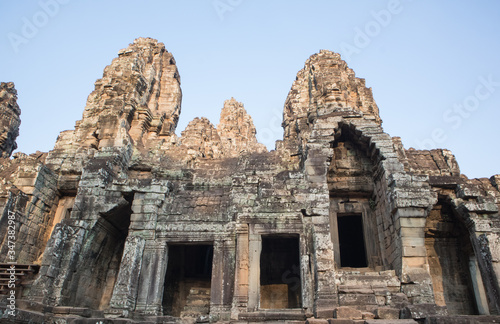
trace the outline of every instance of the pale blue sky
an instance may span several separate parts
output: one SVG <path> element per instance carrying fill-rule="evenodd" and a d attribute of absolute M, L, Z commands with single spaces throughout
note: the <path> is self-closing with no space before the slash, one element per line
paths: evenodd
<path fill-rule="evenodd" d="M 19 150 L 26 153 L 51 150 L 60 131 L 73 128 L 75 121 L 81 118 L 87 97 L 103 70 L 117 54 L 137 37 L 151 37 L 163 42 L 176 59 L 180 74 L 183 93 L 182 113 L 177 131 L 178 135 L 195 116 L 206 116 L 216 125 L 224 100 L 233 97 L 242 102 L 254 119 L 260 141 L 273 149 L 275 140 L 282 138 L 281 117 L 284 101 L 297 73 L 309 56 L 323 49 L 340 52 L 350 67 L 371 86 L 383 120 L 384 130 L 392 136 L 401 136 L 406 148 L 449 148 L 456 156 L 463 173 L 470 177 L 487 177 L 500 172 L 500 153 L 498 149 L 500 110 L 500 1 L 429 0 L 311 1 L 300 0 L 266 1 L 244 0 L 156 1 L 117 1 L 42 0 L 38 1 L 1 1 L 0 9 L 0 81 L 14 81 L 18 91 L 22 122 L 18 140 Z"/>

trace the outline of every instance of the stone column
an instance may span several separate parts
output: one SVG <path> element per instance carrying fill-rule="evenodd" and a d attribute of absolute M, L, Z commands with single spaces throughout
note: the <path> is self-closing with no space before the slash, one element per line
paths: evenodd
<path fill-rule="evenodd" d="M 249 256 L 248 279 L 248 311 L 255 311 L 258 309 L 260 300 L 260 258 L 262 246 L 261 235 L 251 233 L 251 230 L 249 236 Z"/>
<path fill-rule="evenodd" d="M 494 253 L 499 250 L 497 241 L 498 235 L 491 233 L 488 236 L 487 233 L 480 233 L 473 231 L 471 234 L 471 240 L 475 256 L 478 263 L 484 285 L 485 290 L 488 297 L 490 314 L 500 314 L 500 293 L 498 281 L 498 269 L 495 265 L 494 261 L 498 259 L 497 253 Z"/>
<path fill-rule="evenodd" d="M 399 208 L 394 215 L 395 223 L 395 231 L 400 238 L 400 245 L 399 250 L 401 254 L 401 269 L 395 269 L 398 274 L 401 273 L 401 282 L 406 284 L 402 285 L 402 289 L 405 294 L 410 297 L 410 301 L 415 304 L 435 303 L 432 285 L 432 280 L 427 260 L 427 253 L 425 243 L 425 231 L 427 211 L 423 208 Z"/>
<path fill-rule="evenodd" d="M 309 235 L 300 235 L 300 266 L 302 297 L 302 308 L 306 309 L 306 313 L 311 313 L 313 308 L 314 292 L 314 279 L 310 269 L 311 260 L 310 259 L 310 252 L 308 248 Z M 311 231 L 307 231 L 308 233 Z"/>
<path fill-rule="evenodd" d="M 383 236 L 391 242 L 386 247 L 386 259 L 396 272 L 402 283 L 402 292 L 406 294 L 412 304 L 435 304 L 431 275 L 427 259 L 427 252 L 425 244 L 425 227 L 428 214 L 437 201 L 437 194 L 430 188 L 428 175 L 417 175 L 404 172 L 395 171 L 386 176 L 387 188 L 385 184 L 378 190 L 387 191 L 388 207 L 387 211 L 392 217 L 387 225 Z M 391 169 L 391 165 L 388 161 L 384 167 L 386 171 Z"/>
<path fill-rule="evenodd" d="M 211 293 L 211 299 L 210 312 L 212 316 L 218 320 L 229 320 L 230 318 L 231 305 L 233 296 L 235 255 L 235 246 L 234 241 L 230 240 L 226 241 L 214 241 L 214 251 L 212 272 Z"/>
<path fill-rule="evenodd" d="M 247 224 L 239 224 L 236 229 L 236 233 L 237 237 L 236 242 L 236 260 L 235 283 L 235 289 L 233 301 L 234 308 L 232 310 L 231 319 L 235 320 L 238 319 L 238 313 L 242 312 L 246 312 L 248 305 L 248 292 L 249 286 L 248 282 L 249 272 L 249 229 Z"/>
<path fill-rule="evenodd" d="M 333 315 L 333 311 L 338 303 L 338 301 L 334 276 L 335 267 L 334 265 L 331 238 L 329 231 L 329 221 L 327 217 L 313 217 L 313 234 L 314 255 L 313 257 L 315 266 L 314 275 L 316 279 L 316 287 L 314 305 L 312 311 L 314 312 L 314 316 L 318 318 L 331 318 Z"/>
<path fill-rule="evenodd" d="M 331 148 L 325 148 L 323 144 L 309 142 L 308 147 L 309 151 L 307 159 L 304 163 L 304 168 L 305 178 L 311 192 L 316 191 L 321 193 L 311 194 L 308 202 L 311 206 L 309 211 L 305 210 L 307 214 L 311 215 L 310 231 L 313 245 L 312 257 L 314 262 L 314 273 L 316 289 L 315 293 L 313 309 L 307 310 L 314 312 L 314 316 L 318 318 L 331 318 L 333 315 L 333 311 L 338 302 L 334 274 L 334 252 L 330 229 L 330 201 L 327 180 L 328 158 L 332 156 Z"/>
<path fill-rule="evenodd" d="M 465 220 L 465 225 L 470 234 L 470 238 L 483 283 L 488 302 L 489 310 L 490 314 L 500 314 L 500 289 L 499 285 L 500 271 L 500 235 L 498 234 L 499 228 L 493 220 L 498 217 L 498 206 L 487 197 L 483 197 L 483 202 L 479 202 L 478 199 L 470 201 L 457 200 L 454 204 L 457 205 L 457 210 L 463 220 Z M 461 192 L 466 192 L 471 195 L 470 188 L 459 186 L 460 190 L 457 192 L 462 199 L 467 195 Z M 476 193 L 475 196 L 479 197 L 481 193 Z"/>
<path fill-rule="evenodd" d="M 488 315 L 490 314 L 485 290 L 476 256 L 469 256 L 469 268 L 471 276 L 473 288 L 479 315 Z"/>
<path fill-rule="evenodd" d="M 222 301 L 224 306 L 230 309 L 234 293 L 235 272 L 236 254 L 236 250 L 234 236 L 232 239 L 224 241 L 224 246 L 223 261 L 224 265 L 223 278 L 223 297 Z"/>
<path fill-rule="evenodd" d="M 113 314 L 122 314 L 135 309 L 136 301 L 138 290 L 138 279 L 141 271 L 143 254 L 145 246 L 145 240 L 139 236 L 129 236 L 126 240 L 119 271 L 114 288 L 110 304 L 110 308 L 106 313 Z"/>
<path fill-rule="evenodd" d="M 136 307 L 136 311 L 147 314 L 156 315 L 162 315 L 162 303 L 164 288 L 164 283 L 168 259 L 168 247 L 165 240 L 146 240 L 142 261 L 142 266 L 139 281 Z"/>

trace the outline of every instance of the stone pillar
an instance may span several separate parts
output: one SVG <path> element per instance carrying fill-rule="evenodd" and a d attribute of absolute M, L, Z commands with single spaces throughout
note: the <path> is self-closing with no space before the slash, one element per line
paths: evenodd
<path fill-rule="evenodd" d="M 110 304 L 110 308 L 107 313 L 127 316 L 126 312 L 135 310 L 138 288 L 138 279 L 141 272 L 142 261 L 145 244 L 145 240 L 139 236 L 128 236 L 125 244 L 119 271 L 114 288 Z"/>
<path fill-rule="evenodd" d="M 214 250 L 212 271 L 211 294 L 211 298 L 210 313 L 213 319 L 219 320 L 229 320 L 234 288 L 235 245 L 233 241 L 214 241 Z"/>
<path fill-rule="evenodd" d="M 313 308 L 314 316 L 318 318 L 330 318 L 333 316 L 333 312 L 338 303 L 334 274 L 335 269 L 333 257 L 334 257 L 329 229 L 329 221 L 327 217 L 313 217 L 313 236 L 314 256 L 313 256 L 315 267 L 316 288 Z"/>
<path fill-rule="evenodd" d="M 313 309 L 307 310 L 313 312 L 315 317 L 320 318 L 329 318 L 333 317 L 333 311 L 336 306 L 338 301 L 334 276 L 334 252 L 330 230 L 330 204 L 329 191 L 327 182 L 328 160 L 333 154 L 330 148 L 323 145 L 325 144 L 308 142 L 308 147 L 309 151 L 307 159 L 304 163 L 304 172 L 308 187 L 311 192 L 316 191 L 321 193 L 311 194 L 308 202 L 311 207 L 305 212 L 311 216 L 310 234 L 311 232 L 313 251 L 310 252 L 314 262 L 314 278 L 316 279 Z"/>
<path fill-rule="evenodd" d="M 136 311 L 147 314 L 156 315 L 162 315 L 162 303 L 164 288 L 164 283 L 168 259 L 168 247 L 165 241 L 155 240 L 146 240 L 143 254 L 141 271 L 139 279 L 138 291 L 136 307 Z"/>
<path fill-rule="evenodd" d="M 223 277 L 223 296 L 222 300 L 224 307 L 229 307 L 229 311 L 230 310 L 234 293 L 235 271 L 236 256 L 235 241 L 233 237 L 231 240 L 224 241 L 223 252 L 223 262 L 224 266 Z"/>
<path fill-rule="evenodd" d="M 235 281 L 235 289 L 233 301 L 233 307 L 231 315 L 231 319 L 236 320 L 238 319 L 238 313 L 242 312 L 246 312 L 248 305 L 248 297 L 249 285 L 248 281 L 249 277 L 249 229 L 247 224 L 239 224 L 236 229 L 236 233 L 237 237 L 236 242 L 236 258 Z"/>
<path fill-rule="evenodd" d="M 479 315 L 488 315 L 490 314 L 485 290 L 478 264 L 476 256 L 469 256 L 469 268 L 471 276 L 474 294 Z"/>
<path fill-rule="evenodd" d="M 427 217 L 431 209 L 437 202 L 437 195 L 430 186 L 428 176 L 412 174 L 395 170 L 388 161 L 384 166 L 387 173 L 392 167 L 392 172 L 386 176 L 387 182 L 387 189 L 388 211 L 391 216 L 391 222 L 386 225 L 387 229 L 384 234 L 386 241 L 390 240 L 390 244 L 386 248 L 385 258 L 400 278 L 402 292 L 406 294 L 412 304 L 435 304 L 431 275 L 427 259 L 427 250 L 425 244 L 425 230 Z M 384 190 L 385 185 L 379 189 Z"/>
<path fill-rule="evenodd" d="M 395 223 L 395 231 L 399 234 L 401 246 L 396 248 L 401 254 L 401 269 L 395 269 L 398 274 L 401 273 L 402 290 L 410 299 L 411 303 L 418 304 L 423 304 L 427 303 L 431 304 L 435 303 L 429 266 L 427 260 L 427 252 L 425 244 L 425 231 L 427 210 L 423 208 L 399 208 L 394 215 Z"/>
<path fill-rule="evenodd" d="M 260 301 L 260 258 L 262 246 L 261 236 L 257 234 L 253 234 L 250 230 L 249 237 L 249 256 L 248 279 L 248 311 L 255 311 L 258 309 Z"/>
<path fill-rule="evenodd" d="M 312 312 L 313 308 L 314 292 L 314 280 L 313 275 L 310 270 L 310 266 L 311 262 L 310 257 L 310 252 L 308 249 L 309 235 L 300 235 L 300 272 L 302 295 L 302 308 L 305 309 L 308 314 Z M 307 231 L 308 233 L 311 231 Z"/>
<path fill-rule="evenodd" d="M 490 314 L 500 314 L 500 291 L 498 281 L 498 277 L 499 271 L 498 267 L 494 267 L 499 263 L 493 262 L 499 259 L 495 252 L 499 250 L 499 245 L 497 241 L 498 235 L 491 233 L 488 236 L 487 233 L 479 233 L 475 231 L 471 233 L 471 240 L 475 256 L 478 263 L 487 296 L 488 296 Z"/>

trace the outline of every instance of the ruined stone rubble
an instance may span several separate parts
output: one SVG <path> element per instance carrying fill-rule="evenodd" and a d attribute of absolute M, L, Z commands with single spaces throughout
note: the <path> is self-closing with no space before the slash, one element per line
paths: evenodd
<path fill-rule="evenodd" d="M 500 175 L 474 180 L 462 175 L 453 153 L 444 149 L 425 151 L 404 148 L 401 139 L 385 134 L 373 94 L 336 53 L 324 50 L 311 56 L 300 70 L 285 101 L 283 119 L 284 136 L 270 152 L 257 141 L 255 125 L 241 103 L 232 98 L 224 102 L 217 127 L 205 118 L 193 119 L 179 137 L 175 132 L 181 109 L 180 77 L 173 57 L 159 41 L 141 37 L 119 52 L 90 93 L 81 119 L 72 130 L 61 132 L 52 151 L 27 155 L 19 153 L 8 159 L 15 145 L 20 113 L 12 83 L 2 84 L 0 100 L 1 123 L 8 135 L 2 135 L 0 173 L 0 257 L 5 265 L 8 261 L 7 215 L 16 213 L 16 262 L 40 267 L 31 280 L 19 285 L 16 318 L 3 314 L 3 321 L 41 323 L 94 323 L 107 320 L 123 323 L 225 322 L 354 323 L 454 323 L 459 319 L 465 323 L 500 321 L 500 221 Z"/>

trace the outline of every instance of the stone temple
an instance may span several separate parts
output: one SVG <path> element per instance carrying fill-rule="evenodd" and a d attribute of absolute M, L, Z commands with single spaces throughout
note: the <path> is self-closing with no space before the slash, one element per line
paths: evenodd
<path fill-rule="evenodd" d="M 372 93 L 336 53 L 324 50 L 310 57 L 298 74 L 284 103 L 283 122 L 284 136 L 270 152 L 256 140 L 256 130 L 242 103 L 232 98 L 224 102 L 219 123 L 216 127 L 207 118 L 195 118 L 178 137 L 175 132 L 181 108 L 180 76 L 174 58 L 159 41 L 141 37 L 125 49 L 106 68 L 88 98 L 83 115 L 72 130 L 61 132 L 51 152 L 12 155 L 21 118 L 13 83 L 0 84 L 0 278 L 2 323 L 262 323 L 500 323 L 500 300 L 500 175 L 474 180 L 462 175 L 451 151 L 440 149 L 425 151 L 404 148 L 399 138 L 385 134 Z"/>

